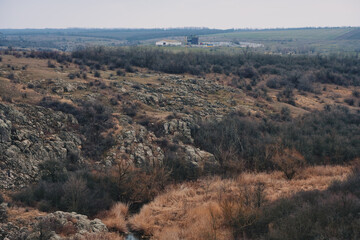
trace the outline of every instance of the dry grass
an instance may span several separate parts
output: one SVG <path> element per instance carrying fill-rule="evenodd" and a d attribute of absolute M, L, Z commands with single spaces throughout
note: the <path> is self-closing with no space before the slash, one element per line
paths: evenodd
<path fill-rule="evenodd" d="M 240 200 L 244 201 L 252 195 L 260 183 L 264 190 L 265 201 L 273 201 L 281 197 L 286 197 L 303 190 L 325 189 L 335 180 L 345 180 L 348 175 L 351 171 L 351 167 L 335 166 L 321 166 L 304 169 L 302 173 L 290 181 L 285 179 L 282 172 L 264 173 L 246 173 L 242 174 L 236 179 L 227 179 L 223 180 L 217 177 L 200 180 L 194 183 L 187 183 L 169 188 L 167 192 L 155 198 L 154 201 L 144 206 L 138 214 L 129 219 L 129 224 L 134 231 L 138 231 L 153 237 L 150 239 L 198 239 L 196 240 L 205 239 L 231 239 L 231 229 L 227 227 L 226 217 L 224 213 L 224 203 L 229 199 L 235 199 L 235 202 Z"/>
<path fill-rule="evenodd" d="M 9 99 L 14 103 L 18 102 L 30 104 L 35 104 L 39 102 L 42 98 L 43 96 L 40 94 L 31 89 L 27 89 L 24 84 L 15 84 L 8 80 L 8 79 L 0 77 L 0 101 L 2 100 Z"/>
<path fill-rule="evenodd" d="M 18 207 L 14 206 L 7 209 L 8 215 L 8 221 L 11 222 L 16 222 L 18 226 L 24 227 L 34 222 L 37 217 L 42 216 L 44 216 L 48 213 L 38 211 L 37 209 L 29 208 Z"/>
<path fill-rule="evenodd" d="M 99 216 L 104 224 L 109 228 L 107 229 L 113 230 L 124 233 L 128 232 L 127 226 L 126 219 L 128 215 L 128 205 L 127 205 L 123 203 L 117 203 L 108 211 L 104 212 L 101 214 Z"/>

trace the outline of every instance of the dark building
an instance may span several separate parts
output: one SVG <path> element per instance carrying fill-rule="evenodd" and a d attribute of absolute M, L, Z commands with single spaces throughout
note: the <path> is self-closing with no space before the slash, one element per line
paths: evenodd
<path fill-rule="evenodd" d="M 194 35 L 190 35 L 192 36 L 188 36 L 187 39 L 187 45 L 198 45 L 199 43 L 199 37 Z"/>

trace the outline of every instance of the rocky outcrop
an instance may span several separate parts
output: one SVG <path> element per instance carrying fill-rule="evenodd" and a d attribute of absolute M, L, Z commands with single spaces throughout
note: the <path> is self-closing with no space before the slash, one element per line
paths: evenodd
<path fill-rule="evenodd" d="M 24 187 L 29 183 L 35 181 L 39 178 L 39 165 L 48 160 L 65 161 L 71 157 L 72 160 L 77 159 L 80 161 L 80 151 L 81 139 L 75 129 L 77 121 L 72 115 L 66 114 L 41 107 L 26 105 L 0 104 L 0 189 L 11 189 Z"/>
<path fill-rule="evenodd" d="M 193 167 L 198 168 L 205 170 L 212 169 L 219 165 L 219 164 L 216 160 L 213 154 L 212 154 L 190 145 L 186 145 L 185 147 L 184 145 L 184 150 L 187 162 L 189 162 Z"/>
<path fill-rule="evenodd" d="M 134 165 L 138 167 L 142 167 L 158 165 L 162 165 L 164 158 L 164 154 L 162 150 L 156 143 L 157 138 L 153 132 L 149 131 L 144 127 L 140 125 L 134 126 L 129 126 L 123 129 L 118 137 L 119 143 L 117 147 L 119 154 L 123 155 L 127 155 Z M 113 156 L 111 161 L 114 162 L 117 156 Z"/>
<path fill-rule="evenodd" d="M 38 230 L 34 232 L 41 232 L 46 228 L 49 232 L 54 231 L 58 234 L 63 233 L 64 235 L 70 235 L 83 234 L 95 232 L 107 232 L 108 230 L 105 224 L 102 223 L 100 219 L 89 220 L 87 216 L 85 215 L 78 214 L 74 212 L 70 213 L 68 212 L 56 211 L 58 212 L 51 213 L 43 217 L 39 217 L 39 221 L 35 229 Z"/>
<path fill-rule="evenodd" d="M 8 218 L 7 213 L 6 207 L 7 209 L 7 203 L 4 203 L 0 204 L 0 223 L 4 223 L 7 222 Z"/>
<path fill-rule="evenodd" d="M 68 212 L 56 211 L 58 212 L 51 213 L 45 216 L 37 217 L 35 222 L 29 223 L 30 225 L 26 227 L 20 227 L 11 222 L 4 223 L 0 224 L 0 239 L 15 240 L 36 240 L 40 239 L 57 240 L 87 239 L 83 237 L 93 233 L 104 233 L 108 232 L 107 226 L 98 219 L 90 220 L 87 216 L 75 213 L 75 212 L 70 213 Z"/>
<path fill-rule="evenodd" d="M 169 135 L 180 136 L 184 138 L 182 139 L 186 141 L 187 142 L 192 143 L 195 141 L 192 139 L 191 132 L 191 122 L 187 119 L 172 119 L 172 120 L 165 122 L 164 125 L 163 124 L 165 134 Z"/>
<path fill-rule="evenodd" d="M 8 223 L 0 224 L 0 239 L 3 240 L 26 240 L 28 239 L 29 231 L 26 227 L 20 227 L 10 222 L 6 222 Z"/>

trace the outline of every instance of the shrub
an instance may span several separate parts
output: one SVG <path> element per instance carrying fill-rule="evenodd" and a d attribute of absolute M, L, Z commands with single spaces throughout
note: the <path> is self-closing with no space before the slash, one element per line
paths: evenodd
<path fill-rule="evenodd" d="M 266 86 L 273 89 L 277 89 L 281 88 L 280 80 L 277 78 L 271 78 L 266 82 Z"/>
<path fill-rule="evenodd" d="M 40 173 L 43 180 L 48 181 L 57 182 L 61 181 L 65 181 L 67 178 L 67 172 L 65 166 L 62 162 L 53 160 L 49 160 L 40 164 L 39 169 L 40 167 Z"/>
<path fill-rule="evenodd" d="M 101 217 L 102 221 L 107 227 L 108 229 L 119 232 L 123 233 L 127 233 L 128 231 L 126 220 L 128 214 L 129 206 L 123 203 L 119 202 L 112 206 L 110 210 L 103 213 L 100 215 L 106 215 L 103 217 Z"/>
<path fill-rule="evenodd" d="M 237 197 L 227 197 L 220 201 L 220 205 L 225 224 L 232 229 L 234 239 L 239 239 L 240 237 L 245 235 L 245 231 L 252 226 L 257 223 L 262 208 L 265 201 L 265 188 L 263 183 L 258 183 L 252 187 L 244 186 L 240 186 L 239 193 L 241 194 Z"/>
<path fill-rule="evenodd" d="M 167 146 L 167 148 L 165 151 L 165 155 L 164 164 L 169 171 L 170 171 L 170 175 L 171 179 L 172 179 L 179 182 L 186 180 L 195 180 L 201 176 L 201 174 L 200 169 L 196 166 L 195 166 L 188 161 L 187 161 L 183 150 L 179 149 L 178 146 L 174 145 Z"/>
<path fill-rule="evenodd" d="M 52 210 L 52 206 L 50 202 L 46 200 L 41 200 L 37 205 L 36 207 L 38 207 L 36 208 L 43 212 L 50 212 Z"/>
<path fill-rule="evenodd" d="M 356 90 L 355 89 L 352 93 L 353 96 L 357 98 L 360 98 L 360 92 Z"/>
<path fill-rule="evenodd" d="M 311 92 L 315 91 L 314 90 L 312 83 L 316 80 L 314 80 L 314 76 L 311 74 L 305 74 L 300 77 L 296 86 L 296 88 L 303 91 Z"/>
<path fill-rule="evenodd" d="M 245 87 L 246 83 L 244 79 L 238 78 L 232 78 L 231 82 L 231 86 L 239 88 L 243 89 L 241 88 Z"/>
<path fill-rule="evenodd" d="M 124 103 L 123 103 L 122 107 L 125 114 L 131 117 L 135 117 L 137 114 L 139 110 L 139 104 L 137 103 L 130 102 L 126 102 Z"/>
<path fill-rule="evenodd" d="M 284 107 L 282 108 L 280 114 L 281 112 L 281 120 L 286 121 L 292 120 L 291 119 L 291 112 L 289 108 L 288 107 Z"/>
<path fill-rule="evenodd" d="M 355 102 L 354 99 L 350 98 L 348 98 L 343 101 L 349 105 L 349 106 L 353 106 Z"/>
<path fill-rule="evenodd" d="M 76 75 L 73 73 L 69 73 L 68 75 L 69 79 L 72 79 L 70 80 L 75 79 Z"/>
<path fill-rule="evenodd" d="M 274 134 L 275 126 L 270 122 L 264 122 L 260 120 L 254 120 L 244 116 L 240 113 L 235 113 L 227 116 L 221 121 L 212 120 L 199 122 L 197 127 L 193 129 L 192 133 L 194 140 L 196 146 L 211 153 L 213 153 L 220 163 L 221 165 L 225 166 L 227 162 L 238 163 L 240 168 L 263 170 L 268 168 L 272 165 L 266 155 L 266 145 L 274 141 L 269 134 Z"/>
<path fill-rule="evenodd" d="M 259 68 L 259 72 L 262 74 L 274 74 L 278 75 L 281 74 L 281 70 L 278 68 L 271 65 L 265 65 L 267 66 L 262 66 Z"/>
<path fill-rule="evenodd" d="M 89 211 L 88 206 L 89 206 L 88 201 L 89 201 L 90 193 L 89 189 L 88 189 L 85 181 L 81 178 L 75 176 L 71 176 L 63 186 L 64 195 L 62 197 L 61 201 L 63 206 L 67 208 L 68 211 L 72 211 L 80 213 L 86 213 Z"/>
<path fill-rule="evenodd" d="M 33 206 L 35 204 L 35 200 L 33 190 L 31 187 L 28 187 L 18 192 L 13 194 L 12 196 L 13 200 L 21 202 L 29 206 Z"/>
<path fill-rule="evenodd" d="M 134 73 L 135 72 L 134 68 L 130 65 L 126 65 L 125 67 L 125 71 L 130 73 Z"/>
<path fill-rule="evenodd" d="M 294 97 L 293 88 L 292 88 L 288 86 L 285 89 L 277 94 L 277 100 L 283 102 L 290 104 L 294 106 L 296 105 Z"/>
<path fill-rule="evenodd" d="M 284 173 L 287 179 L 291 180 L 299 170 L 303 167 L 304 167 L 305 161 L 304 157 L 297 151 L 294 149 L 279 149 L 279 148 L 275 150 L 276 152 L 273 158 L 272 157 L 272 162 Z"/>
<path fill-rule="evenodd" d="M 117 76 L 123 76 L 126 74 L 121 70 L 117 70 L 116 72 Z"/>
<path fill-rule="evenodd" d="M 118 105 L 118 99 L 114 97 L 110 99 L 110 104 L 114 106 Z"/>
<path fill-rule="evenodd" d="M 96 71 L 95 70 L 94 77 L 98 77 L 97 78 L 101 77 L 101 76 L 100 72 Z"/>
<path fill-rule="evenodd" d="M 11 80 L 15 80 L 15 76 L 14 73 L 11 73 L 6 77 Z"/>
<path fill-rule="evenodd" d="M 48 63 L 47 63 L 49 68 L 55 68 L 56 67 L 55 64 L 53 64 L 49 59 Z"/>
<path fill-rule="evenodd" d="M 222 67 L 218 65 L 214 65 L 212 68 L 212 71 L 215 73 L 221 74 L 223 72 L 223 68 Z"/>
<path fill-rule="evenodd" d="M 287 146 L 292 148 L 293 147 L 303 155 L 308 163 L 313 164 L 340 164 L 352 160 L 360 155 L 360 143 L 354 133 L 360 132 L 360 113 L 351 113 L 345 108 L 333 107 L 328 109 L 328 110 L 310 113 L 294 120 L 294 122 L 288 125 L 284 125 L 281 136 L 283 143 Z"/>
<path fill-rule="evenodd" d="M 146 203 L 152 200 L 162 191 L 163 191 L 168 181 L 169 173 L 165 168 L 158 166 L 147 166 L 146 169 L 139 169 L 132 167 L 126 159 L 124 159 L 118 162 L 118 167 L 113 169 L 105 176 L 108 180 L 112 198 L 118 201 L 130 203 L 133 208 L 138 209 L 139 205 Z"/>
<path fill-rule="evenodd" d="M 240 68 L 239 73 L 238 73 L 240 77 L 247 78 L 254 78 L 258 77 L 258 75 L 257 71 L 253 66 L 249 65 L 245 65 Z"/>

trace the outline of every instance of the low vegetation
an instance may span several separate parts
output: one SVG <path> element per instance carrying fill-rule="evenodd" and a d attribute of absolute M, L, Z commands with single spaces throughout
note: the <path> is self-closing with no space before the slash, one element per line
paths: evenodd
<path fill-rule="evenodd" d="M 360 132 L 360 117 L 359 113 L 353 113 L 345 108 L 330 108 L 325 110 L 306 114 L 300 118 L 279 122 L 268 118 L 258 119 L 253 119 L 248 117 L 243 114 L 232 114 L 224 118 L 220 121 L 213 120 L 201 121 L 193 132 L 195 143 L 198 147 L 214 154 L 221 164 L 225 173 L 237 170 L 271 170 L 278 167 L 284 171 L 289 179 L 295 174 L 294 171 L 306 163 L 311 165 L 318 164 L 342 164 L 360 156 L 360 143 L 357 135 L 353 135 L 353 131 Z M 293 151 L 288 149 L 296 149 Z"/>
<path fill-rule="evenodd" d="M 346 225 L 357 218 L 351 212 L 357 212 L 359 198 L 352 195 L 356 194 L 356 185 L 359 177 L 357 172 L 352 174 L 350 168 L 337 166 L 335 167 L 323 167 L 307 168 L 303 170 L 302 174 L 290 181 L 285 180 L 280 172 L 253 174 L 246 173 L 242 174 L 235 179 L 227 179 L 213 178 L 200 180 L 196 182 L 178 185 L 157 197 L 153 202 L 144 206 L 138 214 L 128 220 L 132 229 L 157 239 L 237 239 L 245 237 L 249 239 L 265 239 L 269 238 L 282 239 L 284 235 L 291 239 L 305 239 L 307 234 L 312 234 L 309 239 L 313 239 L 320 234 L 327 232 L 345 236 L 354 237 L 357 233 L 357 223 Z M 342 201 L 340 196 L 347 196 L 345 201 L 351 201 L 345 206 L 337 201 Z M 338 204 L 340 212 L 330 210 L 333 204 Z M 334 224 L 340 220 L 345 228 L 337 228 Z M 307 216 L 305 216 L 315 210 L 314 218 Z M 309 227 L 310 232 L 303 230 L 302 226 Z M 331 217 L 327 219 L 328 211 L 332 211 Z M 335 180 L 339 182 L 331 183 Z"/>
<path fill-rule="evenodd" d="M 353 169 L 360 156 L 360 77 L 359 58 L 355 55 L 285 55 L 264 54 L 246 49 L 234 53 L 205 49 L 184 51 L 142 47 L 92 47 L 79 49 L 71 53 L 47 51 L 17 51 L 10 48 L 0 52 L 2 57 L 0 65 L 0 94 L 1 98 L 0 121 L 2 156 L 17 154 L 21 157 L 30 154 L 29 166 L 38 170 L 35 175 L 17 179 L 27 181 L 23 188 L 0 193 L 0 202 L 10 202 L 8 213 L 2 211 L 9 221 L 18 222 L 17 213 L 29 222 L 35 220 L 27 215 L 40 215 L 59 210 L 84 214 L 92 218 L 100 218 L 112 233 L 87 234 L 86 239 L 122 239 L 129 231 L 153 239 L 213 239 L 316 239 L 320 238 L 356 239 L 359 234 L 359 172 Z M 46 113 L 63 116 L 67 124 L 44 127 L 45 131 L 34 130 L 31 135 L 22 128 L 36 122 L 37 109 L 46 110 Z M 28 142 L 35 142 L 50 156 L 48 146 L 56 145 L 58 160 L 38 161 L 38 155 L 28 152 Z M 17 168 L 12 166 L 5 174 L 15 179 Z M 7 120 L 16 118 L 27 123 L 20 126 Z M 21 113 L 16 109 L 32 108 L 29 112 Z M 59 229 L 66 234 L 74 229 Z M 31 113 L 31 124 L 25 115 Z M 7 119 L 8 111 L 15 115 Z M 1 165 L 1 171 L 9 166 Z"/>
<path fill-rule="evenodd" d="M 360 85 L 359 70 L 359 59 L 355 56 L 344 56 L 340 55 L 336 56 L 309 56 L 305 55 L 293 56 L 285 56 L 260 54 L 251 52 L 242 54 L 234 54 L 218 53 L 214 54 L 206 52 L 174 52 L 148 48 L 114 48 L 94 47 L 72 52 L 72 57 L 89 66 L 95 66 L 96 64 L 105 65 L 116 68 L 127 68 L 133 66 L 174 74 L 180 74 L 189 73 L 195 75 L 203 75 L 211 72 L 221 74 L 232 75 L 237 78 L 242 79 L 248 78 L 253 80 L 253 84 L 256 84 L 263 75 L 269 74 L 273 75 L 272 82 L 267 83 L 269 87 L 278 88 L 282 86 L 286 86 L 298 89 L 304 91 L 314 91 L 313 83 L 330 83 L 340 85 Z"/>

